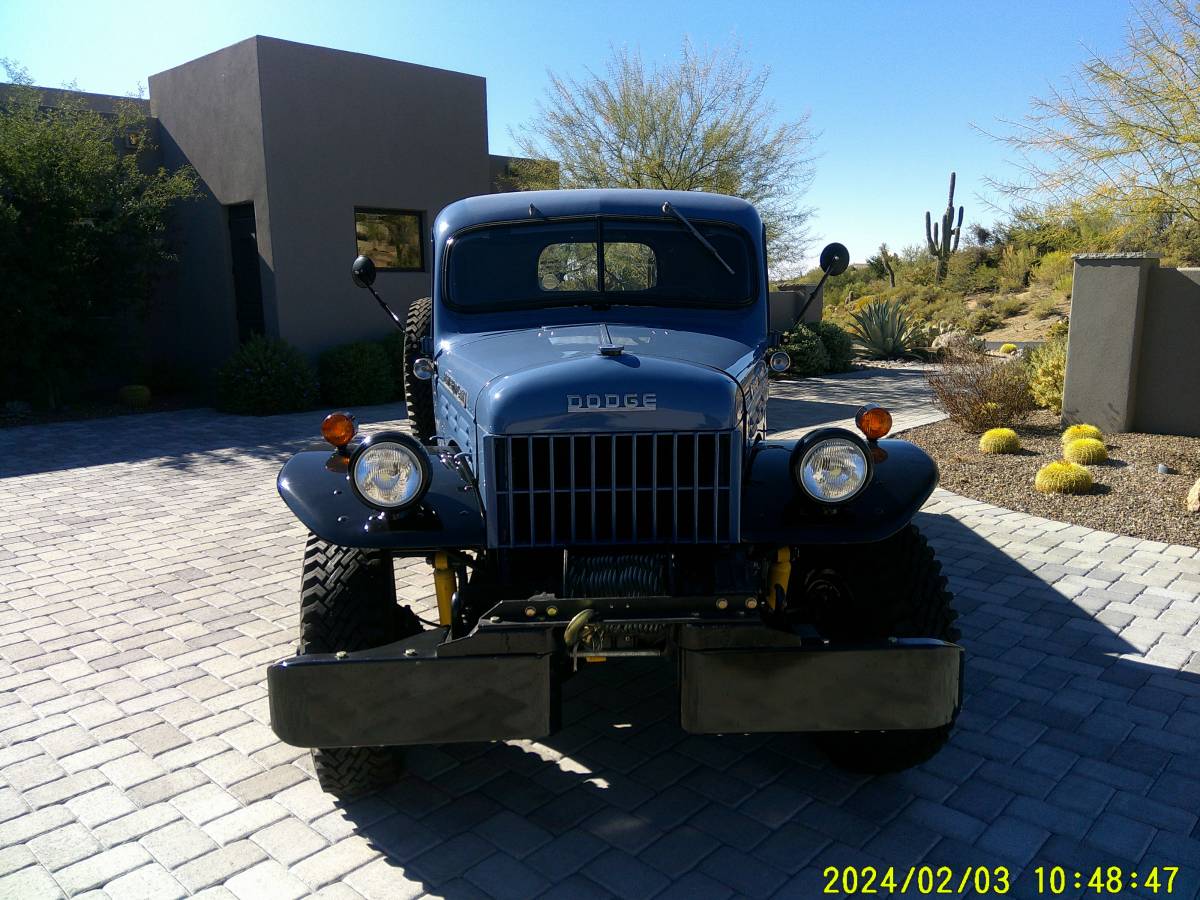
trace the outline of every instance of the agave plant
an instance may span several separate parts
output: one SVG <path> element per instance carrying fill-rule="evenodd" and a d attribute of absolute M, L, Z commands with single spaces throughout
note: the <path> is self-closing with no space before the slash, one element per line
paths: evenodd
<path fill-rule="evenodd" d="M 909 357 L 920 357 L 927 336 L 921 324 L 909 317 L 900 301 L 873 301 L 852 314 L 853 324 L 849 327 L 855 343 L 862 351 L 862 355 L 870 359 L 887 359 Z"/>

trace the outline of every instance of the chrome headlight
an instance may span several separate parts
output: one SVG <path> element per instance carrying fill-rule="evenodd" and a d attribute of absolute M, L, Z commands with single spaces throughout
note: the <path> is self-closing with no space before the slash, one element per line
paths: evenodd
<path fill-rule="evenodd" d="M 382 434 L 363 445 L 351 461 L 351 475 L 354 488 L 363 500 L 373 506 L 385 509 L 402 509 L 419 501 L 428 488 L 431 476 L 427 455 L 422 447 L 411 437 L 401 434 Z"/>
<path fill-rule="evenodd" d="M 801 446 L 794 468 L 794 476 L 799 486 L 811 497 L 821 503 L 839 503 L 847 501 L 859 493 L 871 478 L 871 465 L 867 450 L 858 439 L 848 433 L 835 433 Z"/>

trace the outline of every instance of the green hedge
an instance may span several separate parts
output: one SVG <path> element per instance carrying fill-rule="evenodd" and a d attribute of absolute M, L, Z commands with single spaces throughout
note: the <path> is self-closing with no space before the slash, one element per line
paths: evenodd
<path fill-rule="evenodd" d="M 405 336 L 403 332 L 396 330 L 383 339 L 379 343 L 387 356 L 392 369 L 394 397 L 401 399 L 404 395 L 404 346 Z"/>
<path fill-rule="evenodd" d="M 336 347 L 321 354 L 318 367 L 322 400 L 331 406 L 366 406 L 388 402 L 396 397 L 396 379 L 388 353 L 376 342 L 357 342 Z"/>
<path fill-rule="evenodd" d="M 311 365 L 299 350 L 282 340 L 255 336 L 242 345 L 220 369 L 217 378 L 217 406 L 224 411 L 241 414 L 264 415 L 296 411 L 313 407 L 317 398 L 317 381 Z"/>

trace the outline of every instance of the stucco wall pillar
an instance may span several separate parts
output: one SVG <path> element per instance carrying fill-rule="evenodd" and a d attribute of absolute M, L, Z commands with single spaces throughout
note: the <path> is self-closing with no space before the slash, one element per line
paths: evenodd
<path fill-rule="evenodd" d="M 1075 257 L 1068 355 L 1062 415 L 1065 423 L 1088 422 L 1107 432 L 1129 431 L 1133 425 L 1139 350 L 1150 272 L 1158 266 L 1158 257 L 1145 254 L 1083 254 Z"/>
<path fill-rule="evenodd" d="M 794 326 L 801 310 L 807 301 L 811 287 L 807 287 L 803 290 L 795 291 L 771 291 L 769 295 L 770 329 L 777 331 L 788 331 Z M 821 321 L 823 316 L 823 299 L 824 291 L 823 286 L 818 296 L 814 298 L 804 315 L 804 322 L 811 324 Z"/>

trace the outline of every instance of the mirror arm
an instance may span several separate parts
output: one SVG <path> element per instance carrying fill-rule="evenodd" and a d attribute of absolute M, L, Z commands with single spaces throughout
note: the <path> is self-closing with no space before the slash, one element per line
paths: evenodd
<path fill-rule="evenodd" d="M 406 327 L 404 322 L 395 314 L 377 292 L 372 285 L 364 284 L 363 286 L 367 288 L 380 306 L 396 325 L 399 328 L 404 331 Z"/>
<path fill-rule="evenodd" d="M 804 316 L 812 302 L 820 292 L 826 280 L 830 276 L 826 270 L 822 275 L 818 283 L 810 293 L 796 320 L 798 323 L 802 323 Z"/>

